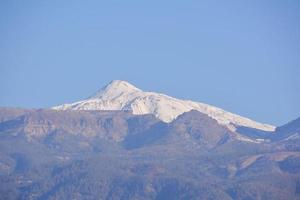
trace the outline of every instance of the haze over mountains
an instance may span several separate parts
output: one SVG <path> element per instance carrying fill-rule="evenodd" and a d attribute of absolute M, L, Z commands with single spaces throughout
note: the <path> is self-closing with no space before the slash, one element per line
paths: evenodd
<path fill-rule="evenodd" d="M 66 104 L 49 109 L 24 109 L 0 108 L 0 199 L 168 199 L 222 199 L 235 200 L 276 199 L 274 200 L 300 199 L 300 120 L 298 119 L 279 127 L 259 123 L 206 104 L 176 99 L 165 95 L 152 92 L 145 92 L 124 81 L 113 81 L 87 99 L 70 104 Z"/>

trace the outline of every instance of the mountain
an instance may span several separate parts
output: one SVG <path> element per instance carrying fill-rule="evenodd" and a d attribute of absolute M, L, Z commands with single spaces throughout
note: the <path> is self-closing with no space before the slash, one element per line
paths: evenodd
<path fill-rule="evenodd" d="M 127 148 L 131 149 L 153 144 L 157 141 L 164 144 L 182 141 L 188 138 L 188 142 L 197 143 L 201 146 L 215 146 L 225 142 L 229 139 L 236 139 L 235 134 L 228 128 L 219 124 L 216 120 L 207 115 L 194 110 L 184 113 L 171 123 L 166 123 L 159 120 L 152 115 L 134 115 L 128 112 L 120 111 L 75 111 L 71 110 L 63 111 L 49 110 L 42 109 L 38 110 L 29 110 L 24 113 L 21 112 L 13 118 L 0 123 L 0 131 L 4 137 L 12 135 L 16 137 L 24 137 L 29 141 L 33 140 L 50 142 L 55 137 L 70 137 L 66 135 L 85 137 L 88 138 L 97 138 L 111 142 L 122 143 Z M 8 111 L 7 109 L 4 116 L 11 116 L 15 110 Z"/>
<path fill-rule="evenodd" d="M 183 113 L 171 122 L 167 123 L 158 119 L 153 114 L 141 115 L 135 115 L 127 111 L 123 111 L 28 109 L 0 108 L 0 199 L 117 199 L 154 199 L 158 200 L 169 199 L 210 199 L 241 200 L 272 199 L 277 200 L 300 199 L 300 158 L 299 137 L 288 137 L 299 130 L 298 120 L 276 129 L 278 131 L 267 136 L 274 137 L 278 134 L 289 133 L 283 137 L 266 140 L 258 143 L 238 138 L 243 136 L 227 127 L 208 115 L 195 110 Z"/>
<path fill-rule="evenodd" d="M 275 127 L 270 125 L 259 123 L 249 119 L 226 111 L 219 108 L 202 103 L 178 99 L 162 94 L 151 92 L 144 92 L 126 81 L 114 80 L 87 99 L 77 102 L 69 104 L 65 104 L 58 106 L 52 108 L 56 110 L 125 110 L 130 111 L 134 114 L 138 115 L 147 114 L 153 114 L 159 119 L 167 123 L 171 122 L 180 115 L 191 110 L 196 110 L 209 116 L 217 120 L 221 125 L 225 125 L 233 130 L 240 126 L 253 128 L 266 131 L 274 131 Z"/>
<path fill-rule="evenodd" d="M 114 200 L 141 199 L 163 200 L 168 199 L 208 199 L 241 200 L 272 199 L 277 200 L 300 199 L 300 124 L 298 119 L 277 128 L 259 123 L 205 104 L 177 99 L 161 94 L 143 91 L 124 81 L 114 81 L 85 100 L 48 109 L 32 109 L 0 108 L 0 200 L 21 199 L 37 200 L 42 199 L 110 199 Z"/>
<path fill-rule="evenodd" d="M 282 126 L 276 128 L 276 139 L 279 139 L 286 138 L 286 139 L 299 137 L 300 135 L 300 118 L 298 118 Z"/>
<path fill-rule="evenodd" d="M 279 147 L 286 149 L 290 151 L 300 151 L 300 118 L 298 118 L 282 126 L 276 128 L 275 134 L 271 134 L 273 135 L 270 137 L 270 141 L 277 142 Z"/>

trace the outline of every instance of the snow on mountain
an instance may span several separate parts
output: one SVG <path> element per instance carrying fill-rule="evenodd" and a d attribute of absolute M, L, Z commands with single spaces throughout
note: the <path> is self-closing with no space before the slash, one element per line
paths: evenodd
<path fill-rule="evenodd" d="M 237 126 L 244 126 L 268 131 L 272 131 L 276 128 L 267 124 L 262 124 L 249 119 L 226 111 L 219 108 L 202 103 L 190 101 L 191 100 L 181 100 L 162 94 L 151 92 L 145 92 L 137 88 L 128 82 L 119 80 L 114 80 L 90 97 L 84 100 L 69 104 L 64 104 L 59 106 L 53 107 L 53 109 L 60 110 L 69 110 L 67 109 L 76 110 L 125 110 L 132 111 L 133 114 L 141 115 L 142 114 L 153 114 L 158 118 L 165 122 L 171 122 L 178 116 L 185 112 L 196 110 L 206 114 L 215 119 L 221 124 L 233 129 Z"/>

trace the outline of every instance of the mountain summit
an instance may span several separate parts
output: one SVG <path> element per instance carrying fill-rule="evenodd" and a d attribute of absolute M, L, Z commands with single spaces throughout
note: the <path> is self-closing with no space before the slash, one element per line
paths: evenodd
<path fill-rule="evenodd" d="M 114 80 L 90 97 L 84 100 L 69 104 L 65 104 L 54 107 L 51 109 L 62 110 L 125 110 L 130 111 L 134 114 L 138 115 L 147 114 L 152 114 L 164 122 L 170 122 L 172 121 L 185 112 L 196 110 L 209 116 L 217 120 L 220 125 L 225 125 L 233 130 L 237 127 L 242 126 L 268 131 L 272 131 L 276 128 L 267 124 L 262 124 L 241 116 L 228 112 L 224 110 L 207 104 L 185 100 L 178 99 L 162 94 L 151 92 L 144 92 L 128 82 L 120 80 Z"/>
<path fill-rule="evenodd" d="M 141 92 L 141 90 L 137 88 L 133 85 L 125 81 L 119 80 L 113 80 L 107 85 L 98 91 L 92 96 L 88 99 L 95 99 L 100 98 L 109 100 L 112 99 L 116 98 L 122 95 L 137 92 Z"/>

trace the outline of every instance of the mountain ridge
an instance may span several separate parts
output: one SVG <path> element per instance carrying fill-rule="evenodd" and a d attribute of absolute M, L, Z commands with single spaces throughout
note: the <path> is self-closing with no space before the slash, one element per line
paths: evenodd
<path fill-rule="evenodd" d="M 225 125 L 232 130 L 236 130 L 237 127 L 244 126 L 267 131 L 274 131 L 275 127 L 271 125 L 259 123 L 245 117 L 240 116 L 217 107 L 202 103 L 189 100 L 181 100 L 164 94 L 152 92 L 146 92 L 125 81 L 119 80 L 115 80 L 99 90 L 93 95 L 86 99 L 69 104 L 63 104 L 58 106 L 52 107 L 52 109 L 59 110 L 128 110 L 137 115 L 146 114 L 154 114 L 159 119 L 168 123 L 173 121 L 182 113 L 194 110 L 204 113 L 217 120 L 220 124 Z"/>
<path fill-rule="evenodd" d="M 257 138 L 249 136 L 252 141 L 236 138 L 242 136 L 233 132 L 207 115 L 195 110 L 181 114 L 178 118 L 170 123 L 166 123 L 158 119 L 153 115 L 134 115 L 130 112 L 122 111 L 61 110 L 45 109 L 30 109 L 24 110 L 0 108 L 0 199 L 71 199 L 146 199 L 213 199 L 252 199 L 274 199 L 278 200 L 299 199 L 300 155 L 299 137 L 289 137 L 299 131 L 300 124 L 295 120 L 279 128 L 277 133 L 271 134 L 262 142 L 253 142 Z"/>

